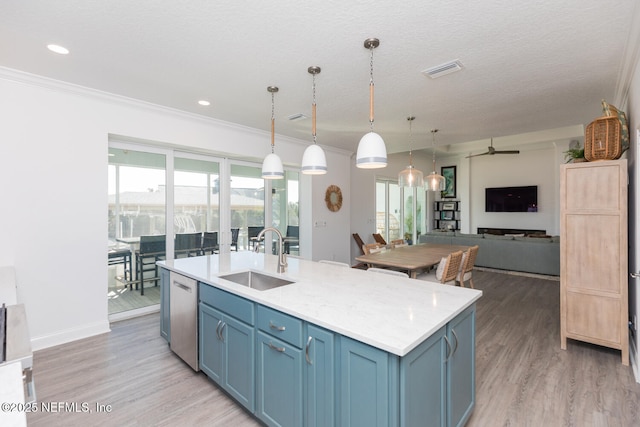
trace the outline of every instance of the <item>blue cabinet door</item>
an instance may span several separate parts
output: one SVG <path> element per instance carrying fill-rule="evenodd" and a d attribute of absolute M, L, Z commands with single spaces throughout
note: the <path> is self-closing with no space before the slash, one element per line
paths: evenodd
<path fill-rule="evenodd" d="M 333 427 L 336 423 L 335 417 L 334 344 L 334 333 L 310 324 L 307 327 L 307 337 L 305 349 L 305 425 L 309 427 Z"/>
<path fill-rule="evenodd" d="M 223 371 L 224 343 L 219 332 L 220 327 L 223 322 L 223 316 L 220 312 L 205 304 L 201 303 L 199 305 L 199 359 L 200 369 L 206 373 L 206 375 L 220 385 L 223 386 Z"/>
<path fill-rule="evenodd" d="M 346 337 L 340 337 L 340 371 L 339 375 L 340 381 L 340 426 L 365 426 L 369 427 L 390 425 L 390 382 L 389 353 Z"/>
<path fill-rule="evenodd" d="M 221 326 L 221 334 L 223 338 L 225 351 L 224 358 L 224 379 L 223 386 L 229 393 L 233 397 L 250 411 L 254 413 L 255 407 L 255 362 L 254 358 L 255 334 L 253 326 L 249 326 L 229 316 L 223 316 L 223 323 Z"/>
<path fill-rule="evenodd" d="M 170 342 L 170 304 L 169 300 L 170 284 L 170 271 L 164 268 L 160 268 L 160 284 L 161 290 L 160 313 L 160 328 L 161 336 L 168 342 Z"/>
<path fill-rule="evenodd" d="M 463 426 L 471 415 L 475 405 L 475 305 L 472 305 L 451 321 L 447 327 L 447 336 L 452 348 L 447 363 L 447 371 L 448 377 L 447 388 L 448 426 Z"/>
<path fill-rule="evenodd" d="M 269 426 L 276 426 L 295 427 L 303 425 L 302 386 L 302 351 L 259 330 L 257 338 L 257 406 L 256 415 Z"/>
<path fill-rule="evenodd" d="M 445 336 L 446 328 L 444 325 L 441 329 L 400 360 L 400 427 L 423 426 L 445 427 L 446 423 L 446 386 L 447 376 L 445 359 L 446 355 Z"/>

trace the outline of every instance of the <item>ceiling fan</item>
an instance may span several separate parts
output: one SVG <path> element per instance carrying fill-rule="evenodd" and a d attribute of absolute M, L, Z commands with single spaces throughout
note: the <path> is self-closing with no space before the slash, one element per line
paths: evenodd
<path fill-rule="evenodd" d="M 493 138 L 491 138 L 491 142 L 487 152 L 482 153 L 468 156 L 465 158 L 469 158 L 473 157 L 486 155 L 503 154 L 518 154 L 521 152 L 518 150 L 496 150 L 493 146 Z"/>

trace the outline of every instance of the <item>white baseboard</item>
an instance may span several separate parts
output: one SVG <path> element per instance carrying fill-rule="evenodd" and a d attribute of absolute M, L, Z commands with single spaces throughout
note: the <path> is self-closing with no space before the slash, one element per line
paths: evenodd
<path fill-rule="evenodd" d="M 32 351 L 35 351 L 93 336 L 110 332 L 109 322 L 106 320 L 76 328 L 69 329 L 57 332 L 49 335 L 31 338 Z"/>
<path fill-rule="evenodd" d="M 157 304 L 135 309 L 109 315 L 109 322 L 115 322 L 128 319 L 145 315 L 161 311 L 160 310 L 160 304 Z"/>

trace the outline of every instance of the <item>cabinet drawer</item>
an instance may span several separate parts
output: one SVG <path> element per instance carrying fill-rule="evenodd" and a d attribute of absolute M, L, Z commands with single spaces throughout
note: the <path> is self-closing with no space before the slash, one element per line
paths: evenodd
<path fill-rule="evenodd" d="M 302 348 L 302 321 L 298 319 L 278 311 L 258 305 L 258 328 L 263 331 L 279 339 L 299 348 Z"/>
<path fill-rule="evenodd" d="M 255 325 L 254 303 L 243 298 L 203 283 L 200 283 L 200 301 L 240 320 L 250 325 Z"/>

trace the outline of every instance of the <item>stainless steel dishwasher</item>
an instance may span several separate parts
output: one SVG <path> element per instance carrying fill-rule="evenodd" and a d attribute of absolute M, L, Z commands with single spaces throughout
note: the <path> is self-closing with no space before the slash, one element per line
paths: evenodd
<path fill-rule="evenodd" d="M 199 371 L 198 356 L 197 322 L 198 302 L 198 294 L 197 281 L 171 271 L 170 276 L 170 348 L 175 353 L 196 371 Z"/>

